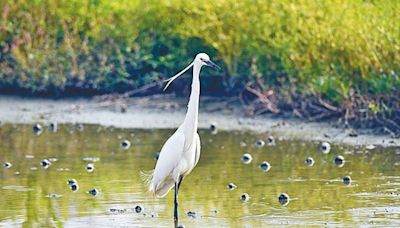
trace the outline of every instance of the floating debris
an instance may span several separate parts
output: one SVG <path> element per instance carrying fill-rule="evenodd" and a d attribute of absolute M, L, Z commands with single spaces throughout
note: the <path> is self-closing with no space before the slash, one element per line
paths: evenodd
<path fill-rule="evenodd" d="M 88 164 L 87 164 L 86 168 L 87 172 L 93 172 L 94 170 L 94 164 L 90 163 Z"/>
<path fill-rule="evenodd" d="M 343 156 L 339 155 L 340 156 L 337 156 L 334 160 L 335 165 L 340 168 L 344 166 L 345 160 Z"/>
<path fill-rule="evenodd" d="M 193 218 L 194 220 L 197 216 L 196 212 L 190 211 L 188 211 L 187 214 L 187 216 Z"/>
<path fill-rule="evenodd" d="M 331 145 L 327 142 L 323 142 L 321 145 L 320 149 L 322 153 L 327 154 L 329 153 L 331 149 Z"/>
<path fill-rule="evenodd" d="M 281 193 L 278 198 L 279 203 L 283 206 L 287 206 L 288 205 L 290 200 L 289 195 L 285 193 Z"/>
<path fill-rule="evenodd" d="M 246 153 L 241 157 L 242 162 L 245 164 L 250 164 L 252 160 L 252 156 L 250 154 Z"/>
<path fill-rule="evenodd" d="M 272 146 L 275 145 L 275 140 L 273 136 L 269 136 L 267 140 L 268 140 L 268 145 Z"/>
<path fill-rule="evenodd" d="M 350 185 L 352 181 L 351 177 L 350 176 L 347 176 L 343 177 L 343 183 L 346 185 Z"/>
<path fill-rule="evenodd" d="M 92 189 L 87 192 L 87 193 L 93 196 L 97 196 L 100 192 L 95 188 Z"/>
<path fill-rule="evenodd" d="M 229 183 L 227 186 L 227 187 L 229 190 L 233 190 L 237 188 L 237 186 L 233 183 Z"/>
<path fill-rule="evenodd" d="M 211 213 L 218 214 L 220 212 L 216 209 L 212 210 L 211 209 Z"/>
<path fill-rule="evenodd" d="M 134 210 L 135 210 L 136 213 L 140 213 L 144 210 L 143 209 L 141 206 L 137 205 Z"/>
<path fill-rule="evenodd" d="M 63 195 L 55 194 L 54 193 L 52 194 L 47 195 L 48 198 L 59 198 Z"/>
<path fill-rule="evenodd" d="M 21 172 L 17 171 L 16 170 L 15 175 L 20 175 L 20 173 Z"/>
<path fill-rule="evenodd" d="M 56 133 L 58 131 L 58 127 L 57 123 L 53 122 L 49 124 L 49 128 L 51 132 Z"/>
<path fill-rule="evenodd" d="M 46 169 L 50 167 L 51 163 L 48 159 L 45 159 L 41 161 L 40 164 L 42 167 Z"/>
<path fill-rule="evenodd" d="M 32 155 L 25 155 L 25 158 L 29 159 L 33 159 L 35 157 Z"/>
<path fill-rule="evenodd" d="M 267 161 L 263 161 L 260 165 L 259 167 L 265 172 L 268 172 L 270 170 L 271 166 Z"/>
<path fill-rule="evenodd" d="M 244 147 L 248 145 L 246 143 L 242 141 L 241 143 L 240 141 L 240 147 Z"/>
<path fill-rule="evenodd" d="M 262 140 L 257 140 L 255 144 L 256 144 L 257 147 L 261 148 L 265 146 L 265 142 Z"/>
<path fill-rule="evenodd" d="M 130 148 L 131 144 L 130 141 L 126 140 L 125 140 L 121 142 L 121 147 L 126 150 Z"/>
<path fill-rule="evenodd" d="M 305 161 L 304 160 L 305 164 L 307 164 L 309 166 L 313 166 L 314 164 L 314 159 L 311 157 L 307 157 Z"/>
<path fill-rule="evenodd" d="M 40 124 L 37 124 L 33 125 L 32 129 L 35 135 L 39 136 L 42 132 L 42 126 Z"/>
<path fill-rule="evenodd" d="M 33 171 L 37 170 L 37 167 L 34 166 L 29 169 Z"/>
<path fill-rule="evenodd" d="M 243 202 L 247 202 L 250 198 L 250 197 L 247 193 L 243 193 L 241 196 L 242 203 Z"/>
<path fill-rule="evenodd" d="M 9 162 L 5 162 L 3 165 L 3 167 L 8 169 L 12 167 L 12 164 Z"/>
<path fill-rule="evenodd" d="M 212 123 L 211 123 L 209 128 L 211 132 L 212 135 L 216 135 L 218 132 L 217 126 L 215 122 L 214 122 Z"/>

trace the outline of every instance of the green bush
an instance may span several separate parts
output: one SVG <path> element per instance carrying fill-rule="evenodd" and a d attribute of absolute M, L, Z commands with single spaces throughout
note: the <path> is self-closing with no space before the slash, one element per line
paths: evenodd
<path fill-rule="evenodd" d="M 123 0 L 118 1 L 92 0 L 85 1 L 75 0 L 0 0 L 1 13 L 0 30 L 0 88 L 10 87 L 23 88 L 34 92 L 47 91 L 62 91 L 68 88 L 78 88 L 100 92 L 125 91 L 171 75 L 187 64 L 196 53 L 204 50 L 225 66 L 224 88 L 233 91 L 252 81 L 261 81 L 265 88 L 277 88 L 306 96 L 318 94 L 339 105 L 349 99 L 350 89 L 360 94 L 377 96 L 398 93 L 400 89 L 400 3 L 396 0 L 377 1 L 371 0 L 283 0 L 279 1 L 265 0 L 243 0 L 189 1 L 181 0 L 137 1 Z"/>

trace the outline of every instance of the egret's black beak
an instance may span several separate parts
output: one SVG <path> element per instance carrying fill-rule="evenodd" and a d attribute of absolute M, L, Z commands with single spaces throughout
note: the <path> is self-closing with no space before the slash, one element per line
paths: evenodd
<path fill-rule="evenodd" d="M 218 70 L 221 70 L 221 68 L 210 60 L 205 60 L 207 61 L 204 61 L 207 65 L 208 66 Z"/>

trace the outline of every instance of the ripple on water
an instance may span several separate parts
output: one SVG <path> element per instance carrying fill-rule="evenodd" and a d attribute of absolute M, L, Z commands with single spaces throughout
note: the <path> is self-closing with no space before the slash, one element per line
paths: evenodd
<path fill-rule="evenodd" d="M 33 189 L 31 188 L 29 188 L 25 186 L 3 186 L 2 189 L 7 190 L 12 190 L 20 192 L 33 191 Z"/>

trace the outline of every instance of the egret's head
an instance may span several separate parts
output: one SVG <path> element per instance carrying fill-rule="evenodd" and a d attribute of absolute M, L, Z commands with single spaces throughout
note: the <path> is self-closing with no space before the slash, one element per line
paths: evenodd
<path fill-rule="evenodd" d="M 205 53 L 200 53 L 196 55 L 194 62 L 194 64 L 200 64 L 202 66 L 208 66 L 216 69 L 220 69 L 220 67 L 211 61 L 209 56 Z"/>
<path fill-rule="evenodd" d="M 172 82 L 174 80 L 180 76 L 190 68 L 195 65 L 196 66 L 208 66 L 216 69 L 220 69 L 220 67 L 211 61 L 209 56 L 207 54 L 203 53 L 198 53 L 200 54 L 197 54 L 193 62 L 188 66 L 180 72 L 176 74 L 176 75 L 166 80 L 167 82 L 166 86 L 164 88 L 165 91 L 167 88 Z"/>

